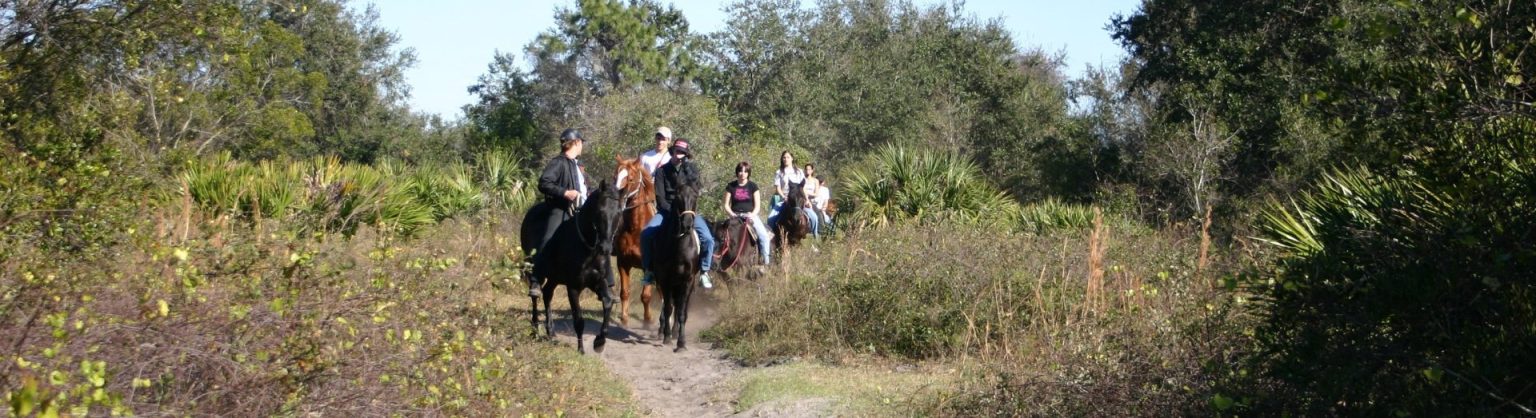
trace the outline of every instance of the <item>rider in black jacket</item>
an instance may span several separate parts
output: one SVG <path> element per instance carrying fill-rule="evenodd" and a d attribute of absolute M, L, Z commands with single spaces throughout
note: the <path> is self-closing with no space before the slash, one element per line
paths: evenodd
<path fill-rule="evenodd" d="M 664 217 L 679 216 L 676 206 L 681 198 L 678 186 L 672 183 L 674 178 L 693 184 L 695 193 L 700 192 L 699 169 L 692 159 L 690 145 L 685 139 L 677 139 L 671 148 L 673 158 L 666 164 L 658 168 L 655 180 L 656 202 L 658 213 L 642 232 L 641 240 L 642 260 L 642 268 L 647 272 L 645 282 L 651 282 L 652 270 L 650 266 L 652 240 Z M 700 259 L 700 284 L 706 288 L 712 288 L 707 272 L 711 269 L 715 245 L 714 239 L 702 216 L 694 216 L 694 225 L 702 251 Z"/>
<path fill-rule="evenodd" d="M 585 199 L 588 190 L 581 164 L 577 159 L 584 150 L 584 139 L 576 129 L 567 129 L 560 135 L 561 153 L 552 158 L 546 165 L 539 179 L 538 190 L 543 197 L 546 210 L 544 228 L 539 246 L 540 251 L 535 253 L 535 257 L 541 257 L 543 249 L 559 226 L 569 218 Z M 534 275 L 530 275 L 528 279 L 530 284 L 530 296 L 537 298 L 543 296 Z"/>

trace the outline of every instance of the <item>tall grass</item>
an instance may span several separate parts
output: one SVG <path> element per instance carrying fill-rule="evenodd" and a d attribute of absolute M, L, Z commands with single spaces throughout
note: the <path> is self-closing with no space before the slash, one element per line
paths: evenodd
<path fill-rule="evenodd" d="M 1228 370 L 1225 365 L 1242 348 L 1244 323 L 1233 315 L 1234 295 L 1195 278 L 1197 244 L 1174 233 L 1132 229 L 1103 234 L 1100 266 L 1093 265 L 1087 231 L 1059 231 L 1045 234 L 1001 233 L 983 226 L 934 225 L 908 221 L 852 232 L 845 241 L 824 243 L 817 261 L 792 265 L 786 276 L 765 278 L 761 292 L 740 294 L 725 303 L 720 323 L 706 333 L 736 356 L 751 362 L 770 362 L 779 358 L 808 356 L 830 360 L 865 355 L 921 361 L 941 360 L 975 365 L 974 378 L 922 405 L 929 413 L 944 415 L 1055 415 L 1152 414 L 1171 411 L 1206 412 Z M 1089 289 L 1089 272 L 1101 267 L 1102 283 L 1097 291 Z"/>

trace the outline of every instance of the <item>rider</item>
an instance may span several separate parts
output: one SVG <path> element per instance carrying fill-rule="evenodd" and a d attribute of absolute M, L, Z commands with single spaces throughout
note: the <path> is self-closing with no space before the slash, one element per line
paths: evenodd
<path fill-rule="evenodd" d="M 699 184 L 699 169 L 692 159 L 690 145 L 685 139 L 677 139 L 670 148 L 672 159 L 658 169 L 655 178 L 656 203 L 658 212 L 641 234 L 642 269 L 646 271 L 646 276 L 642 283 L 654 283 L 654 278 L 651 263 L 653 239 L 664 217 L 679 216 L 680 205 L 679 186 L 672 184 L 673 178 L 677 177 L 696 186 Z M 707 274 L 712 266 L 712 261 L 715 245 L 714 239 L 702 216 L 694 216 L 694 228 L 699 238 L 701 249 L 700 281 L 703 288 L 712 288 L 712 283 Z"/>
<path fill-rule="evenodd" d="M 757 232 L 759 250 L 763 264 L 767 265 L 770 261 L 770 250 L 771 234 L 757 215 L 760 205 L 760 197 L 759 188 L 756 183 L 749 180 L 752 165 L 748 162 L 742 161 L 736 167 L 736 181 L 728 183 L 725 189 L 725 201 L 723 206 L 730 217 L 740 217 L 747 221 Z"/>
<path fill-rule="evenodd" d="M 576 129 L 565 129 L 560 136 L 561 153 L 550 159 L 543 170 L 538 183 L 538 191 L 543 198 L 547 213 L 539 246 L 540 251 L 535 253 L 536 259 L 543 256 L 543 249 L 563 222 L 569 219 L 587 195 L 587 186 L 583 170 L 577 158 L 581 155 L 584 149 L 584 139 Z M 543 296 L 535 275 L 529 275 L 530 295 L 536 299 Z"/>
<path fill-rule="evenodd" d="M 822 188 L 822 183 L 819 178 L 815 176 L 815 169 L 814 164 L 808 163 L 804 165 L 804 183 L 803 187 L 804 195 L 806 199 L 804 207 L 805 208 L 812 235 L 818 238 L 820 237 L 820 228 L 825 219 L 816 208 L 818 190 Z"/>
<path fill-rule="evenodd" d="M 767 225 L 771 228 L 776 228 L 783 202 L 787 199 L 791 185 L 805 182 L 805 173 L 796 168 L 793 155 L 786 149 L 781 155 L 781 165 L 779 170 L 775 171 L 773 180 L 775 188 L 775 194 L 771 201 Z"/>
<path fill-rule="evenodd" d="M 656 143 L 655 148 L 647 150 L 640 155 L 640 162 L 646 172 L 654 179 L 657 173 L 657 169 L 668 162 L 671 158 L 668 148 L 672 139 L 672 131 L 667 127 L 663 126 L 657 128 L 654 136 Z"/>

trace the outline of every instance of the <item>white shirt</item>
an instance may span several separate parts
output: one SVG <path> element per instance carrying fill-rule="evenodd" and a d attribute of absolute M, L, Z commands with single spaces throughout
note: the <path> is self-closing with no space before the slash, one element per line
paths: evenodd
<path fill-rule="evenodd" d="M 778 190 L 789 190 L 790 184 L 797 183 L 801 183 L 805 181 L 805 176 L 802 170 L 791 167 L 787 169 L 781 169 L 775 172 L 774 183 Z"/>
<path fill-rule="evenodd" d="M 819 211 L 825 211 L 830 197 L 829 188 L 823 185 L 818 188 L 815 194 L 814 204 L 816 209 Z"/>
<path fill-rule="evenodd" d="M 653 148 L 641 154 L 640 161 L 645 170 L 654 177 L 658 168 L 671 160 L 671 152 L 659 152 Z"/>
<path fill-rule="evenodd" d="M 578 195 L 576 202 L 577 207 L 583 205 L 588 193 L 588 187 L 585 181 L 584 169 L 580 166 L 578 161 L 577 169 Z"/>

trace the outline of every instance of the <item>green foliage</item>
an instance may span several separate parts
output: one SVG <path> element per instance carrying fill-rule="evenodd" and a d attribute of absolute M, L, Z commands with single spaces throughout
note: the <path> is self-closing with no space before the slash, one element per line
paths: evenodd
<path fill-rule="evenodd" d="M 1040 233 L 1044 233 L 1055 230 L 1084 230 L 1092 227 L 1093 217 L 1093 212 L 1091 208 L 1086 206 L 1067 203 L 1054 199 L 1047 199 L 1042 201 L 1022 206 L 1017 210 L 1018 216 L 1017 224 L 1021 231 Z"/>
<path fill-rule="evenodd" d="M 473 152 L 500 152 L 502 156 L 522 156 L 518 161 L 522 167 L 534 168 L 543 162 L 537 158 L 543 148 L 541 141 L 547 136 L 540 133 L 536 120 L 534 96 L 528 77 L 514 65 L 514 58 L 509 54 L 498 54 L 489 66 L 489 71 L 480 77 L 477 84 L 469 88 L 469 92 L 477 96 L 478 102 L 465 106 L 465 122 L 469 129 L 467 136 L 469 150 Z"/>
<path fill-rule="evenodd" d="M 793 1 L 743 1 L 730 6 L 728 28 L 714 35 L 713 57 L 720 70 L 705 89 L 724 106 L 736 135 L 765 142 L 783 143 L 810 150 L 814 158 L 830 166 L 850 163 L 885 144 L 973 150 L 984 168 L 1008 174 L 998 182 L 1017 192 L 1036 192 L 1041 186 L 1034 164 L 1036 147 L 1065 134 L 1067 101 L 1059 60 L 1041 52 L 1020 52 L 998 22 L 982 22 L 965 16 L 957 5 L 921 9 L 910 2 L 860 1 L 826 1 L 808 9 Z"/>
<path fill-rule="evenodd" d="M 846 172 L 847 181 L 844 193 L 849 204 L 847 216 L 869 226 L 882 226 L 908 219 L 934 220 L 951 218 L 971 223 L 985 223 L 1008 219 L 1018 206 L 1009 197 L 993 188 L 976 164 L 961 155 L 953 153 L 925 153 L 898 146 L 886 146 Z"/>
<path fill-rule="evenodd" d="M 689 81 L 700 71 L 692 44 L 697 42 L 681 12 L 674 7 L 651 0 L 577 0 L 575 8 L 560 8 L 555 15 L 556 27 L 539 35 L 528 47 L 529 53 L 541 61 L 560 61 L 573 66 L 576 73 L 601 95 L 648 83 L 680 85 Z"/>
<path fill-rule="evenodd" d="M 1532 42 L 1536 9 L 1530 2 L 1493 0 L 1473 2 L 1430 1 L 1381 3 L 1363 1 L 1241 4 L 1205 1 L 1152 1 L 1136 14 L 1116 21 L 1117 36 L 1143 64 L 1138 77 L 1144 87 L 1169 89 L 1178 99 L 1162 102 L 1164 116 L 1189 127 L 1203 108 L 1236 137 L 1225 190 L 1240 197 L 1264 188 L 1284 192 L 1310 181 L 1314 188 L 1295 198 L 1275 198 L 1260 223 L 1265 238 L 1283 254 L 1273 267 L 1248 283 L 1266 301 L 1257 312 L 1267 323 L 1258 330 L 1264 376 L 1285 384 L 1249 407 L 1260 411 L 1289 410 L 1308 415 L 1496 415 L 1529 412 L 1536 401 L 1528 390 L 1534 365 L 1523 354 L 1536 344 L 1531 328 L 1532 253 L 1521 243 L 1529 241 L 1532 180 L 1530 170 L 1536 126 L 1532 116 L 1533 89 L 1526 83 L 1533 56 L 1517 52 Z M 1329 163 L 1361 167 L 1325 175 Z"/>
<path fill-rule="evenodd" d="M 506 210 L 524 209 L 534 194 L 527 172 L 516 169 L 504 154 L 491 153 L 482 155 L 479 167 L 460 164 L 441 166 L 406 166 L 386 160 L 374 166 L 345 163 L 334 157 L 286 163 L 269 161 L 255 164 L 240 162 L 225 154 L 189 164 L 180 176 L 187 198 L 217 215 L 229 215 L 249 220 L 269 219 L 310 224 L 316 228 L 353 234 L 360 225 L 369 225 L 408 235 L 448 218 L 475 214 L 488 207 Z"/>

